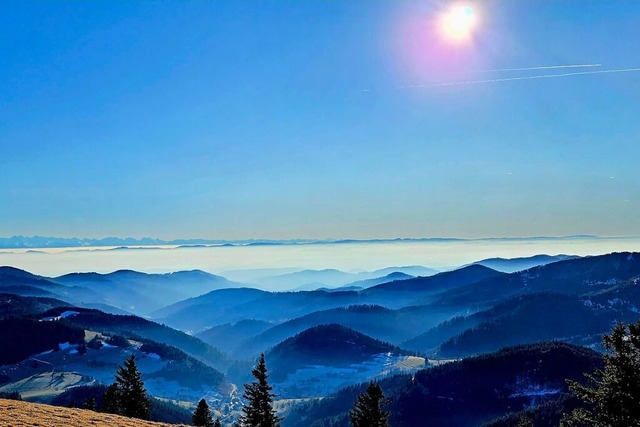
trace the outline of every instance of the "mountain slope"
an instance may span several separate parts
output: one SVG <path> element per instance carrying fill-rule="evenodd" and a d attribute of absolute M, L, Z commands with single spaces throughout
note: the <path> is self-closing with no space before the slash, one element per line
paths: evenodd
<path fill-rule="evenodd" d="M 304 270 L 271 276 L 264 277 L 255 281 L 254 283 L 266 288 L 281 290 L 287 289 L 296 291 L 305 290 L 314 290 L 322 287 L 333 288 L 345 286 L 352 286 L 353 282 L 366 281 L 374 279 L 378 279 L 393 273 L 399 273 L 414 276 L 429 276 L 437 273 L 437 270 L 421 266 L 399 266 L 397 267 L 389 267 L 374 271 L 355 273 L 350 273 L 334 269 L 314 270 Z"/>
<path fill-rule="evenodd" d="M 517 297 L 485 313 L 480 314 L 476 317 L 486 318 L 476 325 L 450 338 L 442 343 L 438 353 L 438 357 L 460 357 L 494 351 L 503 347 L 546 340 L 566 340 L 574 342 L 590 338 L 590 342 L 601 342 L 601 334 L 608 332 L 615 319 L 615 312 L 609 309 L 593 309 L 577 297 L 559 294 L 529 294 Z"/>
<path fill-rule="evenodd" d="M 576 295 L 603 290 L 624 282 L 632 278 L 640 275 L 640 253 L 622 252 L 618 253 L 560 261 L 519 272 L 485 280 L 481 282 L 442 292 L 436 304 L 444 306 L 473 307 L 485 307 L 502 299 L 518 294 L 538 292 L 552 292 Z"/>
<path fill-rule="evenodd" d="M 278 323 L 316 311 L 326 309 L 357 304 L 360 299 L 358 292 L 334 292 L 316 291 L 282 292 L 273 293 L 251 289 L 238 289 L 216 291 L 205 296 L 193 299 L 190 303 L 186 301 L 179 304 L 188 303 L 186 307 L 163 318 L 157 318 L 162 322 L 182 330 L 197 331 L 217 325 L 248 319 L 252 319 Z M 243 292 L 228 300 L 223 293 L 227 294 L 231 291 Z M 246 302 L 239 302 L 244 298 Z M 170 307 L 166 310 L 174 310 Z"/>
<path fill-rule="evenodd" d="M 597 344 L 601 341 L 601 335 L 607 332 L 615 321 L 636 322 L 640 317 L 640 280 L 634 279 L 605 290 L 581 296 L 545 292 L 516 295 L 486 310 L 448 320 L 420 335 L 403 343 L 402 347 L 444 357 L 460 357 L 492 351 L 506 346 L 553 339 L 588 345 Z"/>
<path fill-rule="evenodd" d="M 227 352 L 232 353 L 239 344 L 250 338 L 259 334 L 272 327 L 272 323 L 250 319 L 246 319 L 233 323 L 229 323 L 212 327 L 199 332 L 195 336 L 206 343 Z"/>
<path fill-rule="evenodd" d="M 80 328 L 61 322 L 44 322 L 28 318 L 20 318 L 16 317 L 0 320 L 0 366 L 17 363 L 32 355 L 42 352 L 55 350 L 59 348 L 60 343 L 78 344 L 84 342 L 85 332 Z"/>
<path fill-rule="evenodd" d="M 314 365 L 345 366 L 354 363 L 362 362 L 377 354 L 390 352 L 401 353 L 406 353 L 397 347 L 372 338 L 352 330 L 336 324 L 328 324 L 308 329 L 282 342 L 266 353 L 265 357 L 269 359 L 273 380 L 277 381 L 284 378 L 287 374 L 308 366 Z"/>
<path fill-rule="evenodd" d="M 38 297 L 27 297 L 11 294 L 4 294 L 0 293 L 0 319 L 4 317 L 34 315 L 39 314 L 56 307 L 61 307 L 68 306 L 68 303 L 54 298 Z"/>
<path fill-rule="evenodd" d="M 439 273 L 433 276 L 425 277 L 421 277 L 381 284 L 362 291 L 364 295 L 374 294 L 384 292 L 416 292 L 433 293 L 454 288 L 487 279 L 504 276 L 504 274 L 483 266 L 477 265 L 473 265 L 446 272 Z"/>
<path fill-rule="evenodd" d="M 27 285 L 47 290 L 60 288 L 55 283 L 47 279 L 17 268 L 6 266 L 0 266 L 0 287 L 16 285 Z"/>
<path fill-rule="evenodd" d="M 398 373 L 410 373 L 424 367 L 426 362 L 424 358 L 411 355 L 395 346 L 377 340 L 339 325 L 329 324 L 308 329 L 295 336 L 283 341 L 265 354 L 271 382 L 275 393 L 284 398 L 297 399 L 321 396 L 326 396 L 344 387 L 357 383 Z"/>
<path fill-rule="evenodd" d="M 108 299 L 109 303 L 119 308 L 138 314 L 147 314 L 173 303 L 218 289 L 240 287 L 238 283 L 232 282 L 223 277 L 214 275 L 200 270 L 182 271 L 164 274 L 149 274 L 128 270 L 120 270 L 108 274 L 88 273 L 72 273 L 51 279 L 52 281 L 69 286 L 81 286 L 103 294 Z"/>
<path fill-rule="evenodd" d="M 590 372 L 603 364 L 599 354 L 590 350 L 561 343 L 542 343 L 509 348 L 487 355 L 462 360 L 419 371 L 412 376 L 402 375 L 380 380 L 380 384 L 386 396 L 390 397 L 391 425 L 399 427 L 423 426 L 438 427 L 474 427 L 510 412 L 514 409 L 537 404 L 567 394 L 566 378 L 583 381 L 583 372 Z M 328 398 L 298 407 L 284 420 L 284 427 L 319 427 L 327 425 L 345 427 L 349 426 L 348 412 L 357 394 L 366 388 L 367 383 L 345 389 Z"/>
<path fill-rule="evenodd" d="M 134 340 L 115 335 L 87 332 L 87 338 L 92 337 L 88 343 L 84 344 L 85 331 L 67 323 L 64 318 L 38 322 L 33 320 L 16 318 L 0 321 L 13 323 L 10 330 L 0 324 L 5 332 L 0 337 L 12 344 L 2 343 L 2 349 L 13 348 L 10 352 L 3 355 L 5 359 L 0 361 L 0 392 L 19 392 L 28 400 L 49 401 L 70 388 L 83 385 L 112 384 L 117 367 L 133 353 L 136 357 L 136 363 L 143 377 L 147 389 L 151 395 L 172 399 L 195 400 L 206 394 L 219 396 L 222 401 L 228 397 L 231 387 L 222 373 L 174 347 L 141 338 Z"/>
<path fill-rule="evenodd" d="M 341 307 L 318 311 L 275 325 L 261 333 L 235 342 L 232 350 L 237 357 L 246 357 L 253 356 L 273 346 L 289 337 L 297 334 L 309 328 L 325 324 L 335 323 L 382 341 L 398 344 L 413 337 L 419 332 L 434 326 L 451 316 L 449 312 L 443 312 L 428 306 L 416 306 L 393 310 L 377 305 L 353 305 L 345 307 Z"/>
<path fill-rule="evenodd" d="M 197 338 L 180 331 L 171 328 L 133 315 L 117 315 L 109 314 L 96 310 L 77 308 L 68 308 L 60 307 L 43 314 L 43 316 L 59 316 L 61 312 L 68 310 L 75 310 L 77 314 L 65 318 L 66 322 L 81 328 L 111 335 L 118 335 L 133 339 L 143 338 L 175 347 L 196 358 L 220 370 L 225 370 L 229 363 L 228 357 L 212 346 L 203 342 Z"/>
<path fill-rule="evenodd" d="M 364 289 L 381 284 L 386 283 L 402 280 L 411 279 L 416 277 L 402 272 L 393 272 L 389 274 L 381 277 L 379 277 L 370 279 L 355 281 L 347 284 L 337 289 L 352 288 L 359 288 Z"/>
<path fill-rule="evenodd" d="M 511 273 L 524 270 L 538 266 L 544 265 L 559 261 L 579 258 L 578 256 L 570 255 L 549 255 L 542 254 L 529 257 L 511 258 L 491 258 L 478 261 L 472 264 L 481 265 L 499 271 L 507 273 Z"/>
<path fill-rule="evenodd" d="M 234 348 L 239 356 L 252 356 L 272 347 L 288 338 L 314 327 L 329 324 L 336 324 L 353 329 L 364 334 L 378 336 L 382 335 L 387 337 L 394 334 L 393 327 L 396 316 L 395 312 L 380 306 L 355 305 L 353 306 L 336 308 L 314 312 L 276 325 L 243 341 L 237 341 Z"/>
<path fill-rule="evenodd" d="M 171 324 L 174 320 L 176 324 L 182 324 L 181 329 L 187 329 L 196 330 L 217 324 L 229 323 L 229 319 L 217 323 L 212 319 L 225 318 L 225 313 L 232 312 L 233 308 L 237 306 L 260 298 L 269 295 L 269 292 L 264 291 L 252 288 L 238 288 L 236 289 L 224 289 L 212 291 L 202 295 L 177 302 L 152 313 L 151 317 L 155 319 L 166 319 L 166 323 Z M 247 317 L 244 317 L 236 320 L 242 320 Z M 193 324 L 199 325 L 195 328 Z"/>
<path fill-rule="evenodd" d="M 62 425 L 66 427 L 84 427 L 88 426 L 103 427 L 174 427 L 178 425 L 139 420 L 116 415 L 100 413 L 88 410 L 64 408 L 41 404 L 10 400 L 0 399 L 0 425 L 16 427 L 27 427 L 36 425 L 42 427 L 58 427 Z"/>

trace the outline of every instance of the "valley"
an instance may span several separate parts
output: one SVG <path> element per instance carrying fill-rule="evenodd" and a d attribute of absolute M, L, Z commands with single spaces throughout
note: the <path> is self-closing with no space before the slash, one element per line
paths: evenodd
<path fill-rule="evenodd" d="M 263 352 L 284 426 L 347 425 L 346 413 L 362 385 L 377 380 L 391 399 L 392 418 L 396 426 L 416 425 L 415 405 L 428 405 L 432 425 L 449 425 L 455 412 L 457 426 L 477 426 L 522 408 L 553 404 L 560 408 L 568 392 L 563 379 L 579 379 L 582 373 L 600 365 L 601 337 L 618 321 L 633 322 L 640 318 L 640 254 L 627 252 L 588 257 L 535 257 L 525 259 L 483 261 L 420 277 L 384 269 L 366 274 L 379 276 L 352 282 L 333 271 L 328 274 L 338 282 L 318 284 L 319 288 L 275 293 L 200 271 L 155 275 L 133 272 L 44 277 L 11 267 L 0 268 L 0 395 L 18 394 L 26 401 L 57 404 L 101 396 L 123 360 L 134 354 L 148 392 L 171 416 L 157 414 L 156 421 L 186 422 L 198 399 L 205 398 L 217 417 L 227 424 L 237 419 L 242 409 L 242 384 L 251 382 L 251 367 Z M 551 352 L 544 371 L 530 371 L 526 363 Z M 432 272 L 426 268 L 412 267 L 412 272 Z M 477 403 L 458 408 L 455 401 Z M 311 273 L 302 271 L 302 286 Z"/>

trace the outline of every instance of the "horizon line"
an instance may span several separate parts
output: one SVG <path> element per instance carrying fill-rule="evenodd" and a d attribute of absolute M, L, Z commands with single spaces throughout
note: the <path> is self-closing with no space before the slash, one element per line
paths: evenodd
<path fill-rule="evenodd" d="M 480 241 L 503 240 L 509 241 L 534 240 L 609 239 L 627 239 L 640 238 L 640 236 L 633 235 L 606 236 L 590 234 L 575 234 L 558 236 L 546 235 L 522 236 L 449 237 L 405 237 L 383 238 L 335 238 L 313 239 L 305 238 L 271 239 L 254 238 L 240 239 L 180 238 L 168 240 L 150 237 L 115 237 L 111 236 L 101 238 L 81 237 L 56 237 L 35 235 L 31 236 L 16 235 L 9 237 L 0 237 L 0 249 L 28 249 L 109 247 L 118 248 L 171 246 L 182 247 L 205 246 L 209 247 L 230 246 L 308 245 L 319 244 L 346 244 L 373 243 L 459 241 Z M 51 240 L 50 242 L 35 242 L 42 239 Z"/>

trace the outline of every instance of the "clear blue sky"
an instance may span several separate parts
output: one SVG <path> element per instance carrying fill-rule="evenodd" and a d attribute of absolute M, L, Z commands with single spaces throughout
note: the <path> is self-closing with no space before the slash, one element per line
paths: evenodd
<path fill-rule="evenodd" d="M 640 72 L 605 73 L 441 86 L 437 84 L 640 67 L 640 1 L 495 1 L 469 2 L 478 21 L 471 38 L 463 42 L 444 39 L 433 27 L 450 2 L 347 1 L 223 1 L 1 2 L 0 11 L 0 235 L 119 236 L 174 238 L 350 238 L 451 236 L 456 237 L 589 234 L 640 235 Z M 577 64 L 602 64 L 583 68 L 485 72 L 491 70 Z"/>

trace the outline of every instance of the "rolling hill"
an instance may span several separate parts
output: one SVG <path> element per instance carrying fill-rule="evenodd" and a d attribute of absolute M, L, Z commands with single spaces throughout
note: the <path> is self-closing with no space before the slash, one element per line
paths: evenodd
<path fill-rule="evenodd" d="M 149 274 L 128 270 L 121 270 L 106 274 L 90 273 L 72 273 L 53 278 L 38 276 L 13 267 L 0 267 L 0 293 L 10 293 L 25 296 L 46 296 L 67 301 L 77 306 L 113 307 L 112 312 L 120 310 L 140 315 L 147 315 L 153 311 L 185 299 L 201 295 L 212 290 L 239 287 L 243 285 L 218 276 L 198 270 L 177 272 L 164 274 Z"/>
<path fill-rule="evenodd" d="M 347 385 L 374 378 L 380 378 L 395 372 L 412 372 L 424 366 L 425 358 L 413 356 L 397 347 L 377 340 L 337 324 L 329 324 L 311 328 L 282 342 L 269 351 L 265 355 L 274 389 L 280 396 L 291 398 L 303 398 L 327 395 Z"/>
<path fill-rule="evenodd" d="M 427 267 L 417 266 L 407 266 L 389 267 L 379 270 L 355 273 L 346 272 L 334 269 L 314 270 L 303 270 L 274 275 L 269 275 L 253 280 L 252 283 L 270 289 L 299 291 L 304 290 L 309 291 L 324 287 L 329 288 L 337 288 L 345 286 L 353 286 L 356 282 L 360 282 L 379 279 L 394 273 L 399 273 L 411 276 L 431 276 L 438 271 Z"/>
<path fill-rule="evenodd" d="M 298 369 L 313 365 L 343 366 L 364 361 L 374 355 L 388 352 L 407 353 L 397 347 L 336 324 L 329 324 L 314 327 L 306 330 L 282 342 L 267 352 L 265 356 L 269 359 L 274 380 L 279 378 Z"/>
<path fill-rule="evenodd" d="M 244 357 L 253 356 L 273 346 L 289 337 L 297 334 L 309 328 L 325 324 L 335 323 L 382 341 L 398 344 L 413 337 L 419 332 L 430 328 L 450 317 L 450 312 L 443 312 L 428 306 L 416 306 L 393 310 L 377 305 L 352 305 L 313 312 L 308 314 L 273 326 L 256 335 L 236 340 L 230 350 L 236 357 Z"/>
<path fill-rule="evenodd" d="M 197 331 L 218 325 L 248 319 L 280 323 L 318 311 L 353 305 L 373 304 L 391 308 L 399 308 L 411 305 L 424 305 L 446 290 L 476 283 L 483 280 L 505 276 L 505 274 L 480 266 L 470 266 L 462 269 L 437 274 L 433 276 L 398 280 L 370 287 L 361 291 L 332 291 L 267 292 L 248 288 L 214 291 L 202 296 L 183 301 L 153 313 L 153 318 L 176 328 L 187 331 Z"/>
<path fill-rule="evenodd" d="M 173 306 L 166 309 L 174 312 L 166 317 L 154 317 L 159 321 L 179 329 L 187 331 L 199 331 L 209 327 L 227 323 L 233 323 L 246 319 L 253 319 L 268 322 L 281 322 L 316 311 L 326 309 L 355 304 L 360 300 L 357 292 L 336 292 L 314 291 L 286 292 L 271 293 L 254 289 L 234 289 L 228 290 L 215 291 L 209 294 L 180 303 L 185 307 L 175 312 Z"/>

